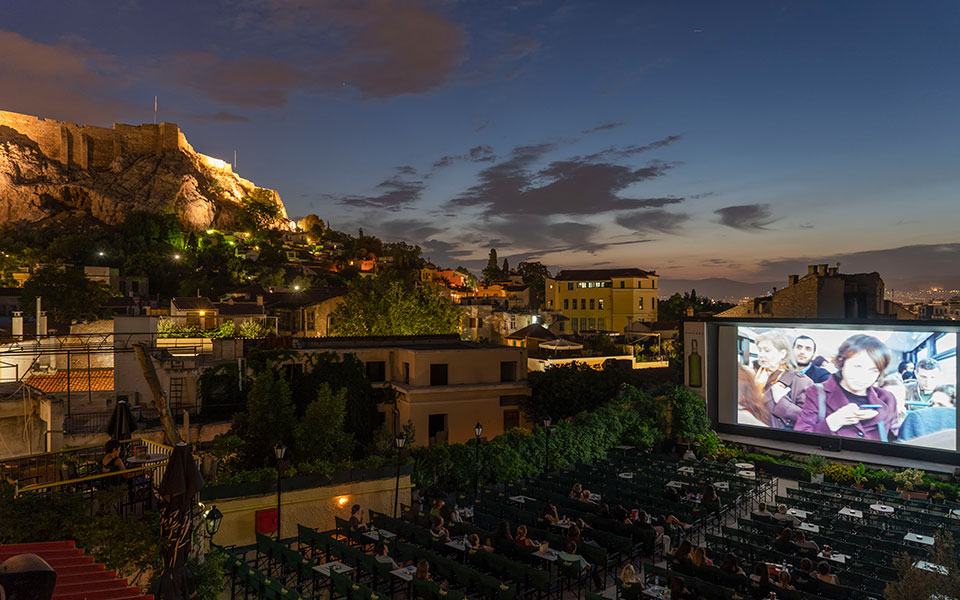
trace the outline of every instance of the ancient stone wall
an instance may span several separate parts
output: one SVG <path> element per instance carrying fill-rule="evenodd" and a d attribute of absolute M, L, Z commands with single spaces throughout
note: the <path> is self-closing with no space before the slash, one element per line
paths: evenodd
<path fill-rule="evenodd" d="M 37 144 L 41 153 L 65 166 L 86 169 L 106 168 L 120 155 L 158 154 L 168 150 L 192 150 L 176 124 L 165 123 L 134 126 L 114 123 L 113 129 L 70 123 L 4 111 L 0 111 L 0 127 L 7 127 L 28 138 Z"/>

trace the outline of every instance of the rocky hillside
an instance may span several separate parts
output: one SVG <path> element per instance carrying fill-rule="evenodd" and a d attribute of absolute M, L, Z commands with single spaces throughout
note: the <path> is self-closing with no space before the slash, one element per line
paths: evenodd
<path fill-rule="evenodd" d="M 38 226 L 95 220 L 114 226 L 123 222 L 129 213 L 136 210 L 176 214 L 184 225 L 192 229 L 216 228 L 229 230 L 237 227 L 241 199 L 257 188 L 253 183 L 234 174 L 229 164 L 195 152 L 185 141 L 177 148 L 168 148 L 150 152 L 119 152 L 106 167 L 82 168 L 45 155 L 39 143 L 29 137 L 30 133 L 0 122 L 0 226 Z M 285 224 L 287 216 L 279 195 L 269 190 L 280 211 L 279 225 Z"/>

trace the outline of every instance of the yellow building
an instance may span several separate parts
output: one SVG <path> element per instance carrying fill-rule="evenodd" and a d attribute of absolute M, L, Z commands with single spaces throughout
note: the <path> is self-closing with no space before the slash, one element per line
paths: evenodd
<path fill-rule="evenodd" d="M 570 319 L 569 323 L 561 321 L 559 333 L 572 333 L 591 331 L 622 333 L 627 326 L 636 321 L 657 321 L 658 276 L 655 272 L 632 268 L 610 269 L 562 270 L 553 278 L 545 279 L 546 310 L 558 312 Z"/>

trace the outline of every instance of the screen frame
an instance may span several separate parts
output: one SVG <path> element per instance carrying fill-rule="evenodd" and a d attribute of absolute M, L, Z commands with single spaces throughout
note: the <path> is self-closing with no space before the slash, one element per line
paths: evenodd
<path fill-rule="evenodd" d="M 768 318 L 754 319 L 737 317 L 723 318 L 683 318 L 681 328 L 688 322 L 703 322 L 706 329 L 706 347 L 712 356 L 707 365 L 706 379 L 709 383 L 706 396 L 707 413 L 713 427 L 719 433 L 732 434 L 760 439 L 774 440 L 810 446 L 810 453 L 818 451 L 829 441 L 835 445 L 839 439 L 843 450 L 958 465 L 960 461 L 960 439 L 956 440 L 956 451 L 878 441 L 769 428 L 725 422 L 719 419 L 721 397 L 736 402 L 737 394 L 737 378 L 728 374 L 725 378 L 720 372 L 720 351 L 735 352 L 735 348 L 720 348 L 721 328 L 732 327 L 735 340 L 738 327 L 754 327 L 773 328 L 789 326 L 808 329 L 881 330 L 919 330 L 937 332 L 955 333 L 960 347 L 960 325 L 952 321 L 868 319 L 864 320 L 781 318 Z M 957 381 L 960 381 L 960 360 L 956 366 Z M 960 438 L 960 428 L 957 428 L 957 438 Z"/>

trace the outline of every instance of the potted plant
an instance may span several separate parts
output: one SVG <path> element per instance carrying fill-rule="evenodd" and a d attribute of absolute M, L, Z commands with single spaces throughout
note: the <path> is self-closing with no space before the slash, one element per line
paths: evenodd
<path fill-rule="evenodd" d="M 875 491 L 879 493 L 882 493 L 886 491 L 886 490 L 885 486 L 881 483 L 880 483 L 875 486 Z"/>
<path fill-rule="evenodd" d="M 823 471 L 826 467 L 827 463 L 826 459 L 821 455 L 815 453 L 809 455 L 806 460 L 805 470 L 809 473 L 811 482 L 818 483 L 822 483 L 824 479 Z"/>
<path fill-rule="evenodd" d="M 893 474 L 893 479 L 899 484 L 898 491 L 900 491 L 903 499 L 915 498 L 916 499 L 928 499 L 928 492 L 915 490 L 922 484 L 924 472 L 919 469 L 909 468 Z"/>
<path fill-rule="evenodd" d="M 866 480 L 866 469 L 865 465 L 861 461 L 858 466 L 851 469 L 850 473 L 852 477 L 853 483 L 853 487 L 862 489 Z"/>

